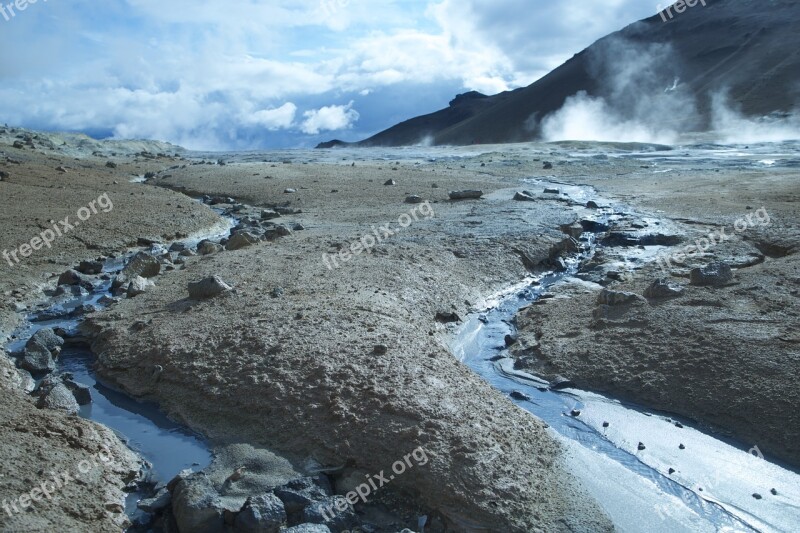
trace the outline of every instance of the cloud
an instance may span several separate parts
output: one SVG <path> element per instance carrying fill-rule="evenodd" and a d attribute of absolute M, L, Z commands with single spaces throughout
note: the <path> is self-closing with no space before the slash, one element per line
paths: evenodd
<path fill-rule="evenodd" d="M 354 122 L 358 120 L 360 115 L 356 110 L 352 109 L 354 103 L 352 100 L 348 105 L 328 106 L 315 110 L 306 111 L 303 116 L 307 118 L 302 124 L 301 129 L 304 133 L 311 134 L 317 134 L 323 131 L 335 131 L 350 128 Z"/>
<path fill-rule="evenodd" d="M 632 21 L 655 10 L 628 0 L 556 2 L 549 0 L 431 0 L 412 2 L 405 0 L 239 0 L 225 3 L 209 0 L 112 0 L 100 3 L 89 0 L 72 0 L 68 3 L 41 2 L 7 22 L 1 19 L 0 46 L 16 52 L 0 56 L 0 116 L 9 123 L 45 129 L 68 129 L 125 137 L 152 137 L 199 149 L 244 149 L 318 142 L 314 133 L 343 129 L 355 134 L 354 124 L 360 115 L 371 131 L 446 106 L 456 91 L 475 90 L 492 93 L 527 85 L 605 33 L 616 29 L 620 19 Z M 377 106 L 375 94 L 394 94 L 394 99 Z M 415 103 L 402 106 L 404 115 L 397 116 L 397 100 Z M 437 100 L 419 98 L 426 93 Z"/>
<path fill-rule="evenodd" d="M 243 121 L 247 123 L 264 127 L 272 131 L 289 128 L 293 126 L 295 117 L 297 110 L 297 106 L 290 101 L 278 108 L 266 109 L 258 111 L 248 116 L 244 117 Z"/>

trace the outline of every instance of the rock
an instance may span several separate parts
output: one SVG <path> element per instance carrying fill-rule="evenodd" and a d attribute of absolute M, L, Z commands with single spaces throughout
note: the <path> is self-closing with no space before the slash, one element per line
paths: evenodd
<path fill-rule="evenodd" d="M 159 259 L 147 252 L 137 252 L 129 261 L 119 274 L 117 275 L 112 284 L 113 288 L 127 287 L 137 276 L 148 279 L 157 276 L 161 271 L 162 265 Z"/>
<path fill-rule="evenodd" d="M 524 192 L 516 192 L 513 198 L 513 200 L 518 201 L 527 201 L 532 202 L 536 201 L 536 198 L 526 191 L 522 191 Z"/>
<path fill-rule="evenodd" d="M 179 253 L 184 251 L 188 249 L 187 245 L 185 243 L 181 242 L 175 242 L 170 245 L 170 246 L 168 250 L 170 252 L 177 252 Z"/>
<path fill-rule="evenodd" d="M 777 496 L 778 495 L 778 491 L 774 488 L 773 487 L 770 491 L 770 492 L 773 496 Z"/>
<path fill-rule="evenodd" d="M 579 417 L 582 413 L 582 411 L 578 409 L 572 409 L 570 412 L 570 416 L 575 417 Z"/>
<path fill-rule="evenodd" d="M 25 144 L 21 141 L 18 140 L 13 142 L 13 147 L 17 149 L 23 149 L 25 146 Z"/>
<path fill-rule="evenodd" d="M 564 256 L 578 253 L 581 249 L 581 245 L 577 240 L 571 237 L 568 237 L 552 246 L 549 251 L 549 259 L 552 261 Z"/>
<path fill-rule="evenodd" d="M 314 524 L 325 524 L 337 531 L 347 530 L 357 523 L 357 518 L 353 509 L 342 496 L 329 498 L 322 502 L 313 504 L 305 508 L 302 514 L 302 522 Z"/>
<path fill-rule="evenodd" d="M 259 237 L 248 231 L 243 231 L 233 235 L 229 240 L 225 248 L 230 251 L 239 250 L 253 245 L 259 242 Z"/>
<path fill-rule="evenodd" d="M 670 475 L 674 474 L 675 473 L 675 469 L 671 468 L 669 468 L 668 473 Z"/>
<path fill-rule="evenodd" d="M 597 300 L 597 304 L 602 305 L 614 306 L 621 305 L 626 305 L 639 302 L 647 302 L 642 296 L 634 293 L 619 291 L 613 291 L 605 288 L 598 296 Z"/>
<path fill-rule="evenodd" d="M 379 345 L 375 345 L 373 349 L 373 353 L 377 355 L 384 355 L 389 352 L 388 351 L 388 346 L 381 344 Z"/>
<path fill-rule="evenodd" d="M 583 228 L 585 232 L 594 233 L 603 233 L 609 231 L 610 228 L 607 224 L 593 220 L 588 219 L 584 219 L 579 222 Z"/>
<path fill-rule="evenodd" d="M 275 287 L 277 288 L 273 288 L 269 295 L 273 298 L 281 298 L 284 294 L 284 289 L 281 287 Z"/>
<path fill-rule="evenodd" d="M 505 335 L 504 339 L 505 347 L 509 347 L 517 343 L 518 342 L 518 338 L 516 336 L 512 335 L 508 334 L 510 335 Z"/>
<path fill-rule="evenodd" d="M 547 161 L 543 162 L 543 169 L 545 170 L 549 170 L 553 169 L 553 164 L 550 162 Z"/>
<path fill-rule="evenodd" d="M 170 492 L 166 488 L 162 488 L 153 498 L 143 499 L 138 504 L 138 508 L 147 513 L 154 514 L 163 510 L 170 506 L 172 499 Z"/>
<path fill-rule="evenodd" d="M 263 495 L 249 498 L 236 518 L 235 525 L 236 531 L 241 531 L 247 533 L 278 533 L 281 527 L 287 520 L 287 513 L 281 500 L 273 494 L 265 494 Z"/>
<path fill-rule="evenodd" d="M 272 209 L 265 209 L 261 211 L 261 220 L 270 220 L 281 217 L 282 215 L 276 211 Z"/>
<path fill-rule="evenodd" d="M 684 444 L 680 444 L 679 447 L 680 450 L 685 450 L 686 448 Z"/>
<path fill-rule="evenodd" d="M 395 180 L 391 179 L 388 179 L 384 184 L 384 186 L 395 186 L 396 184 Z"/>
<path fill-rule="evenodd" d="M 448 195 L 451 200 L 460 200 L 477 199 L 481 199 L 483 195 L 483 192 L 479 190 L 464 190 L 462 191 L 452 191 L 448 192 Z"/>
<path fill-rule="evenodd" d="M 224 247 L 219 244 L 208 240 L 204 240 L 199 243 L 197 250 L 198 254 L 203 255 L 209 255 L 223 251 Z"/>
<path fill-rule="evenodd" d="M 410 204 L 419 204 L 424 202 L 424 200 L 422 197 L 415 195 L 410 195 L 405 198 L 405 203 Z"/>
<path fill-rule="evenodd" d="M 225 532 L 225 524 L 223 516 L 223 505 L 219 495 L 206 475 L 201 472 L 188 475 L 172 482 L 172 510 L 179 531 L 193 532 L 220 533 Z"/>
<path fill-rule="evenodd" d="M 714 262 L 705 267 L 692 269 L 690 273 L 690 284 L 698 286 L 722 286 L 730 283 L 733 279 L 733 273 L 730 266 L 722 262 Z"/>
<path fill-rule="evenodd" d="M 282 502 L 287 513 L 291 515 L 302 512 L 307 507 L 315 503 L 321 502 L 326 500 L 331 496 L 332 492 L 326 480 L 321 476 L 314 478 L 308 477 L 290 481 L 282 486 L 275 488 L 273 492 Z"/>
<path fill-rule="evenodd" d="M 752 496 L 754 499 L 759 500 L 763 499 L 763 498 L 760 494 L 756 493 L 755 492 Z"/>
<path fill-rule="evenodd" d="M 331 533 L 331 531 L 326 525 L 322 524 L 303 524 L 289 528 L 283 530 L 282 533 Z"/>
<path fill-rule="evenodd" d="M 62 383 L 56 379 L 50 378 L 46 378 L 34 393 L 39 399 L 36 405 L 39 409 L 49 409 L 65 411 L 71 414 L 76 414 L 80 411 L 80 407 L 71 391 Z"/>
<path fill-rule="evenodd" d="M 591 200 L 587 202 L 586 207 L 590 209 L 599 209 L 599 205 L 594 201 Z"/>
<path fill-rule="evenodd" d="M 84 288 L 79 285 L 58 285 L 53 294 L 55 296 L 63 296 L 65 295 L 77 297 L 81 297 L 87 295 L 88 291 Z"/>
<path fill-rule="evenodd" d="M 126 294 L 129 298 L 133 298 L 140 295 L 145 293 L 154 284 L 143 277 L 138 276 L 130 281 L 126 290 Z"/>
<path fill-rule="evenodd" d="M 54 371 L 56 367 L 55 361 L 51 352 L 46 346 L 36 341 L 33 342 L 29 341 L 25 348 L 22 359 L 19 364 L 20 368 L 35 374 L 40 373 L 49 373 Z"/>
<path fill-rule="evenodd" d="M 58 355 L 65 342 L 64 339 L 56 334 L 52 328 L 42 328 L 32 335 L 25 347 L 29 345 L 37 342 L 47 348 L 53 355 Z"/>
<path fill-rule="evenodd" d="M 281 237 L 285 237 L 292 234 L 292 230 L 284 225 L 275 225 L 275 226 L 265 231 L 263 236 L 265 240 L 272 241 L 276 240 Z"/>
<path fill-rule="evenodd" d="M 516 400 L 523 401 L 530 401 L 531 397 L 525 393 L 521 391 L 516 390 L 512 392 L 511 391 L 510 396 L 511 398 Z"/>
<path fill-rule="evenodd" d="M 87 275 L 98 275 L 102 273 L 103 267 L 103 263 L 98 261 L 82 261 L 76 269 L 78 272 Z"/>
<path fill-rule="evenodd" d="M 198 282 L 190 282 L 188 286 L 190 299 L 199 300 L 213 298 L 231 290 L 233 288 L 216 275 L 202 280 Z"/>
<path fill-rule="evenodd" d="M 68 270 L 61 274 L 58 279 L 57 284 L 59 286 L 64 285 L 68 285 L 72 286 L 81 284 L 84 280 L 78 272 L 74 270 Z"/>
<path fill-rule="evenodd" d="M 660 299 L 681 296 L 684 292 L 683 286 L 673 283 L 666 279 L 662 278 L 654 281 L 644 292 L 644 297 L 651 299 Z"/>
<path fill-rule="evenodd" d="M 577 221 L 571 224 L 565 224 L 560 226 L 560 230 L 564 233 L 575 239 L 579 238 L 583 235 L 584 231 L 583 226 Z"/>
<path fill-rule="evenodd" d="M 561 190 L 556 188 L 545 188 L 543 192 L 546 194 L 561 194 Z"/>
<path fill-rule="evenodd" d="M 438 311 L 435 316 L 436 321 L 443 323 L 450 323 L 459 322 L 461 321 L 460 317 L 454 312 Z"/>
<path fill-rule="evenodd" d="M 637 447 L 638 451 L 642 451 L 646 449 L 646 446 L 641 442 L 640 441 Z"/>
<path fill-rule="evenodd" d="M 0 181 L 8 180 L 10 178 L 10 174 L 9 173 L 4 171 L 0 171 Z"/>
<path fill-rule="evenodd" d="M 62 379 L 62 381 L 65 386 L 73 395 L 77 403 L 81 406 L 92 404 L 92 399 L 90 387 L 84 384 L 75 381 L 71 374 L 65 374 Z"/>
<path fill-rule="evenodd" d="M 278 206 L 273 209 L 282 215 L 294 215 L 301 214 L 302 210 L 285 206 Z"/>
<path fill-rule="evenodd" d="M 109 161 L 108 161 L 105 166 L 108 168 L 113 168 L 111 169 L 117 168 L 117 164 L 115 162 Z"/>
<path fill-rule="evenodd" d="M 559 375 L 556 375 L 550 383 L 549 387 L 553 390 L 561 390 L 569 388 L 575 388 L 576 384 L 569 379 Z"/>
<path fill-rule="evenodd" d="M 293 194 L 297 192 L 297 190 L 293 188 L 288 188 L 284 190 L 285 195 L 286 194 Z"/>

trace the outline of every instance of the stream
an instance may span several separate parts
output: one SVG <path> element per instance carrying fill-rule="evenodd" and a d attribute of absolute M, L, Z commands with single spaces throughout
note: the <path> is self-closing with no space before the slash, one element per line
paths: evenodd
<path fill-rule="evenodd" d="M 567 466 L 610 517 L 619 531 L 641 532 L 795 532 L 800 528 L 800 474 L 765 460 L 760 450 L 720 439 L 695 428 L 692 422 L 573 388 L 551 388 L 549 383 L 534 376 L 514 369 L 514 362 L 506 347 L 505 336 L 515 334 L 514 319 L 520 310 L 536 301 L 551 288 L 578 273 L 581 260 L 591 257 L 598 246 L 592 234 L 586 240 L 586 251 L 567 261 L 567 271 L 546 273 L 526 280 L 486 300 L 455 332 L 450 347 L 452 353 L 519 406 L 548 424 L 553 435 L 564 447 Z M 535 185 L 558 186 L 579 205 L 594 197 L 600 205 L 611 205 L 609 201 L 596 198 L 588 189 L 532 180 Z M 653 260 L 659 247 L 632 250 L 638 261 Z M 606 222 L 620 210 L 610 208 L 600 221 Z"/>
<path fill-rule="evenodd" d="M 553 390 L 546 381 L 516 370 L 503 340 L 515 332 L 514 318 L 520 309 L 536 301 L 551 288 L 577 273 L 581 260 L 591 255 L 597 246 L 589 236 L 585 252 L 568 260 L 566 272 L 548 273 L 528 279 L 489 299 L 455 331 L 451 345 L 452 353 L 500 391 L 511 396 L 516 404 L 547 423 L 553 435 L 564 445 L 567 466 L 610 517 L 620 531 L 797 532 L 800 519 L 800 476 L 791 470 L 765 460 L 758 450 L 722 440 L 693 427 L 691 422 L 610 399 L 600 395 L 571 388 Z M 111 289 L 111 277 L 123 267 L 126 257 L 105 261 L 104 278 L 89 293 L 66 300 L 58 299 L 32 313 L 5 348 L 11 353 L 19 352 L 36 330 L 46 327 L 64 329 L 67 339 L 57 372 L 72 372 L 75 380 L 91 387 L 93 403 L 81 408 L 81 415 L 111 428 L 150 465 L 148 475 L 153 482 L 165 483 L 186 468 L 203 469 L 212 461 L 208 445 L 200 436 L 169 420 L 156 405 L 138 402 L 105 383 L 93 373 L 94 357 L 78 331 L 82 318 L 70 314 L 87 303 L 101 310 Z M 235 222 L 228 217 L 220 226 L 182 241 L 194 247 L 201 239 L 225 237 Z M 577 204 L 596 197 L 590 189 L 556 184 Z M 631 250 L 641 260 L 652 260 L 659 247 Z M 141 492 L 128 497 L 128 514 L 134 516 Z M 608 222 L 614 213 L 603 214 Z M 164 251 L 157 244 L 152 252 Z M 547 183 L 536 180 L 535 187 Z"/>

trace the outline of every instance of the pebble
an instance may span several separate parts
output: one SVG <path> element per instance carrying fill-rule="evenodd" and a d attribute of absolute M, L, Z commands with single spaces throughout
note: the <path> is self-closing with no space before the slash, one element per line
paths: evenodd
<path fill-rule="evenodd" d="M 638 450 L 641 451 L 645 450 L 646 448 L 646 447 L 643 443 L 639 442 L 638 446 Z"/>

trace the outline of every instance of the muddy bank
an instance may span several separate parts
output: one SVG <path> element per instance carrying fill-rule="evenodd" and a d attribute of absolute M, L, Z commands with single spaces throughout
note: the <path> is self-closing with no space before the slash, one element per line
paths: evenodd
<path fill-rule="evenodd" d="M 766 455 L 798 465 L 800 461 L 798 408 L 800 400 L 794 377 L 800 369 L 800 352 L 797 335 L 800 288 L 800 272 L 795 254 L 799 246 L 796 174 L 739 172 L 735 176 L 678 172 L 668 180 L 656 182 L 641 177 L 594 183 L 624 199 L 674 222 L 683 242 L 658 253 L 671 262 L 619 261 L 641 252 L 634 242 L 622 247 L 619 239 L 607 238 L 594 259 L 583 266 L 579 278 L 554 290 L 554 297 L 525 309 L 518 317 L 522 343 L 516 350 L 519 367 L 546 377 L 566 376 L 580 387 L 688 417 L 748 446 L 758 446 Z M 690 270 L 721 261 L 733 267 L 733 277 L 718 286 L 701 286 L 690 279 Z M 649 298 L 642 297 L 653 280 L 666 278 L 681 294 L 648 293 Z M 639 294 L 639 298 L 602 299 L 599 283 L 611 290 Z M 675 254 L 698 242 L 708 249 L 685 260 Z M 631 220 L 622 220 L 610 232 L 636 232 Z M 708 246 L 708 234 L 716 235 L 717 244 Z"/>
<path fill-rule="evenodd" d="M 220 166 L 202 180 L 188 171 L 171 179 L 175 185 L 216 194 L 215 182 L 228 183 L 227 195 L 240 198 L 235 182 L 241 179 L 249 202 L 264 206 L 286 205 L 303 211 L 269 219 L 287 227 L 303 227 L 277 239 L 186 261 L 185 268 L 157 278 L 155 288 L 88 321 L 101 374 L 135 396 L 157 400 L 168 413 L 219 442 L 246 442 L 278 450 L 300 465 L 310 459 L 329 467 L 345 466 L 345 477 L 384 471 L 415 449 L 424 448 L 430 461 L 395 478 L 387 491 L 410 494 L 439 530 L 445 522 L 460 530 L 520 531 L 607 530 L 611 525 L 562 466 L 559 447 L 540 422 L 524 413 L 457 361 L 447 349 L 448 328 L 441 323 L 450 314 L 463 315 L 488 289 L 498 288 L 525 275 L 520 249 L 530 258 L 547 259 L 551 245 L 564 238 L 556 228 L 565 221 L 560 202 L 544 200 L 535 210 L 511 200 L 514 190 L 497 190 L 503 181 L 472 176 L 463 181 L 437 177 L 437 189 L 423 173 L 369 170 L 305 165 L 290 169 L 293 174 L 259 192 L 273 166 Z M 234 290 L 203 302 L 188 298 L 187 285 L 216 274 Z M 338 252 L 386 223 L 395 233 L 367 251 L 345 259 Z M 486 200 L 450 203 L 446 191 L 465 182 L 486 190 Z M 405 204 L 406 193 L 423 192 L 431 204 Z M 420 217 L 404 229 L 397 223 L 417 206 Z"/>
<path fill-rule="evenodd" d="M 5 341 L 19 324 L 23 314 L 33 312 L 46 300 L 45 290 L 55 289 L 58 276 L 83 260 L 122 254 L 141 238 L 162 240 L 210 226 L 219 219 L 212 211 L 181 195 L 162 190 L 151 190 L 129 182 L 137 176 L 180 164 L 174 157 L 156 153 L 167 147 L 158 143 L 98 143 L 81 136 L 60 136 L 0 128 L 0 251 L 9 252 L 0 262 L 0 337 Z M 87 530 L 96 531 L 119 531 L 126 522 L 123 488 L 141 468 L 137 459 L 110 430 L 88 421 L 57 412 L 37 409 L 32 398 L 23 392 L 24 385 L 9 359 L 2 354 L 0 377 L 0 449 L 4 458 L 0 467 L 0 501 L 8 503 L 12 513 L 0 512 L 0 529 L 11 531 Z M 67 483 L 49 500 L 31 492 L 52 476 L 51 471 L 77 476 L 83 460 L 93 460 L 92 469 L 78 481 Z M 14 512 L 13 501 L 21 509 L 20 498 L 26 495 L 41 499 L 26 511 Z M 94 467 L 94 459 L 107 448 L 113 456 L 109 466 L 102 460 Z M 41 240 L 43 231 L 52 230 L 56 237 L 47 247 Z M 88 208 L 90 216 L 82 222 L 78 215 L 81 208 Z M 59 237 L 53 227 L 65 230 Z"/>

